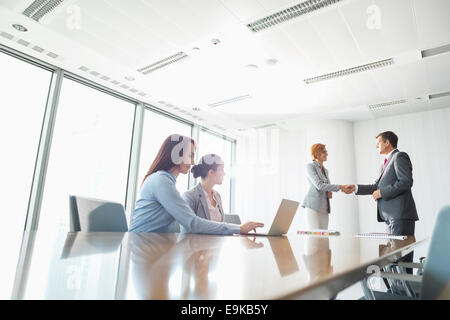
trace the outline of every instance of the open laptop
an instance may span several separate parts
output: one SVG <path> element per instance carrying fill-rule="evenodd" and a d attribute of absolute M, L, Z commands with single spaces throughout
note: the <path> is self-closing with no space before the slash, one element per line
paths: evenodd
<path fill-rule="evenodd" d="M 247 233 L 247 235 L 264 236 L 280 236 L 287 233 L 300 203 L 295 201 L 284 199 L 283 198 L 276 214 L 268 233 Z"/>

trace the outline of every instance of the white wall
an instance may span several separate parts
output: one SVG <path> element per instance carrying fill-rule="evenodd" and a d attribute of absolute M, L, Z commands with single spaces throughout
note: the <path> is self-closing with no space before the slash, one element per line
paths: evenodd
<path fill-rule="evenodd" d="M 353 123 L 345 121 L 326 120 L 322 121 L 289 123 L 289 130 L 262 129 L 248 133 L 248 138 L 238 139 L 237 149 L 236 188 L 236 212 L 240 215 L 242 220 L 262 221 L 269 226 L 282 197 L 302 202 L 307 190 L 307 185 L 305 171 L 305 165 L 311 161 L 309 150 L 314 143 L 321 143 L 325 144 L 329 153 L 328 160 L 325 164 L 329 171 L 331 183 L 342 184 L 352 183 L 356 182 L 353 131 Z M 340 193 L 335 193 L 331 202 L 331 211 L 329 229 L 336 229 L 344 233 L 353 234 L 358 231 L 359 226 L 356 197 Z M 298 229 L 305 228 L 303 208 L 299 208 L 291 228 Z"/>
<path fill-rule="evenodd" d="M 358 183 L 372 183 L 376 179 L 380 164 L 381 158 L 375 147 L 375 137 L 378 133 L 389 130 L 395 132 L 399 138 L 398 149 L 408 153 L 412 162 L 414 184 L 412 190 L 420 220 L 416 224 L 416 238 L 431 237 L 438 210 L 444 205 L 450 204 L 450 108 L 442 109 L 359 122 L 354 124 L 354 138 L 356 154 L 356 175 Z M 370 196 L 358 196 L 358 203 L 360 228 L 362 232 L 384 232 L 385 228 L 384 224 L 376 222 L 376 205 Z"/>

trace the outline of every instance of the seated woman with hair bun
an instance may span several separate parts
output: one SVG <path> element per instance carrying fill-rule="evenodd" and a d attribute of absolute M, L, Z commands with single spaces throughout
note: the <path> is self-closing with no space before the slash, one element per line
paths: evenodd
<path fill-rule="evenodd" d="M 224 163 L 220 156 L 213 154 L 207 154 L 200 159 L 199 163 L 191 168 L 194 178 L 201 177 L 201 181 L 193 188 L 183 194 L 183 198 L 189 205 L 196 215 L 202 218 L 218 222 L 223 222 L 224 213 L 221 198 L 219 193 L 213 189 L 215 185 L 221 185 L 225 175 L 224 168 Z"/>

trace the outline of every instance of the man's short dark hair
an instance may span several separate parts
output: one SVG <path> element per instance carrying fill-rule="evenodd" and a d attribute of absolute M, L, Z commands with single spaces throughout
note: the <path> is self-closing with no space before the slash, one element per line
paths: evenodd
<path fill-rule="evenodd" d="M 376 138 L 380 137 L 381 136 L 383 142 L 386 143 L 386 140 L 390 140 L 389 141 L 393 148 L 397 148 L 398 138 L 396 134 L 394 132 L 390 131 L 385 131 L 387 132 L 383 132 L 377 135 Z"/>

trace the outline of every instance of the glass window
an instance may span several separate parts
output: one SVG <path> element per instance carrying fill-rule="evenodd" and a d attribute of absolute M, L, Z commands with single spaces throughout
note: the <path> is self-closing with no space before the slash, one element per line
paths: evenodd
<path fill-rule="evenodd" d="M 62 85 L 53 138 L 51 146 L 48 169 L 44 190 L 43 199 L 38 228 L 56 234 L 59 229 L 69 230 L 69 195 L 75 195 L 117 202 L 125 204 L 127 180 L 135 105 L 72 80 L 65 78 Z"/>
<path fill-rule="evenodd" d="M 0 299 L 9 299 L 11 296 L 25 222 L 39 140 L 52 73 L 46 70 L 0 52 L 0 80 L 1 96 L 0 119 L 0 149 L 2 153 L 0 160 L 0 193 L 3 200 L 1 214 L 3 228 L 0 234 L 0 250 L 2 254 L 2 265 L 0 275 Z"/>
<path fill-rule="evenodd" d="M 169 135 L 176 134 L 191 137 L 191 132 L 192 126 L 168 117 L 146 109 L 144 117 L 144 124 L 141 148 L 139 171 L 137 182 L 137 189 L 139 194 L 140 187 L 144 178 L 163 142 Z M 176 185 L 179 192 L 182 193 L 188 190 L 188 175 L 179 174 Z"/>
<path fill-rule="evenodd" d="M 202 129 L 199 134 L 198 151 L 198 161 L 203 156 L 207 154 L 217 154 L 224 160 L 225 164 L 224 168 L 226 174 L 223 180 L 222 185 L 217 185 L 213 188 L 219 192 L 220 196 L 221 196 L 225 213 L 230 213 L 230 190 L 231 186 L 232 166 L 232 142 L 229 141 L 223 138 Z M 199 178 L 196 180 L 199 181 Z"/>

